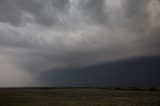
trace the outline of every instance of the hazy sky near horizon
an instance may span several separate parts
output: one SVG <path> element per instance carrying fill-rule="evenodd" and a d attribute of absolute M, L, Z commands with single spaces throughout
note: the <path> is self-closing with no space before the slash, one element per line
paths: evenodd
<path fill-rule="evenodd" d="M 45 71 L 51 71 L 68 68 L 79 68 L 87 66 L 90 66 L 110 61 L 116 61 L 135 57 L 160 55 L 160 15 L 160 4 L 156 0 L 150 1 L 152 0 L 0 0 L 0 87 L 9 86 L 36 86 L 41 85 L 42 81 L 39 79 L 39 75 Z"/>

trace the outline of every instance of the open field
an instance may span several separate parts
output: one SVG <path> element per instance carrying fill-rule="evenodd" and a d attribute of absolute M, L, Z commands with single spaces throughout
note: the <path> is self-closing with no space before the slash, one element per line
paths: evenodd
<path fill-rule="evenodd" d="M 27 89 L 0 89 L 0 106 L 160 106 L 160 91 L 144 91 L 118 90 L 108 89 L 88 88 L 78 88 L 62 89 L 64 88 L 58 89 L 59 88 L 51 89 L 29 89 L 25 88 Z"/>

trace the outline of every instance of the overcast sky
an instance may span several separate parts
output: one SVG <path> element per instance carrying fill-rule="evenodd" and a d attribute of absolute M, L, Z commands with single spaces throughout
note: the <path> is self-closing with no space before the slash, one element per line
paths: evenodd
<path fill-rule="evenodd" d="M 160 55 L 160 5 L 156 0 L 139 0 L 0 0 L 0 87 L 11 86 L 42 86 L 44 83 L 40 77 L 45 72 L 53 72 L 59 70 L 65 70 L 71 68 L 79 69 L 84 67 L 97 65 L 102 63 L 123 60 L 130 58 L 148 56 Z"/>

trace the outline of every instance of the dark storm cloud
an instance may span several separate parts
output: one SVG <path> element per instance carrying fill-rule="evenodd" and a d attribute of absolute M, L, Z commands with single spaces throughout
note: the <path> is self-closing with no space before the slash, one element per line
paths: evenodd
<path fill-rule="evenodd" d="M 69 2 L 66 0 L 33 0 L 29 0 L 31 1 L 25 0 L 16 0 L 12 1 L 8 0 L 3 1 L 3 0 L 0 3 L 1 7 L 0 5 L 1 18 L 0 16 L 1 21 L 8 22 L 6 23 L 11 23 L 13 25 L 18 25 L 22 23 L 23 19 L 22 19 L 23 17 L 22 16 L 28 13 L 29 14 L 31 15 L 34 21 L 32 21 L 43 25 L 50 26 L 58 23 L 57 14 L 62 11 L 65 11 L 65 5 Z"/>
<path fill-rule="evenodd" d="M 86 87 L 114 87 L 118 86 L 123 87 L 142 87 L 159 86 L 160 78 L 159 79 L 160 71 L 159 73 L 160 67 L 160 57 L 158 56 L 143 56 L 145 57 L 140 57 L 127 59 L 111 62 L 110 62 L 99 64 L 93 66 L 89 66 L 81 68 L 75 69 L 77 68 L 66 68 L 65 70 L 61 70 L 44 72 L 41 75 L 41 77 L 45 83 L 43 83 L 44 85 L 51 86 L 63 86 L 72 87 L 70 86 L 79 87 L 79 86 Z"/>
<path fill-rule="evenodd" d="M 8 0 L 0 0 L 0 21 L 7 22 L 5 23 L 10 23 L 14 25 L 18 25 L 20 20 L 21 14 L 21 13 L 18 9 L 14 3 L 14 1 Z"/>
<path fill-rule="evenodd" d="M 146 10 L 148 3 L 150 0 L 125 0 L 124 5 L 126 11 L 126 15 L 130 17 L 135 16 L 141 16 L 142 14 L 146 14 L 146 11 L 148 10 Z"/>
<path fill-rule="evenodd" d="M 37 0 L 39 1 L 35 0 L 29 0 L 31 1 L 25 0 L 14 0 L 17 2 L 15 2 L 17 6 L 18 7 L 20 7 L 18 8 L 22 10 L 20 11 L 25 11 L 32 15 L 35 21 L 40 24 L 50 26 L 54 23 L 56 23 L 57 19 L 56 21 L 56 15 L 55 17 L 51 17 L 52 14 L 55 14 L 53 13 L 47 13 L 47 5 L 52 4 L 47 2 L 49 2 L 49 0 L 44 0 L 46 1 L 42 0 Z M 51 8 L 48 7 L 48 9 L 52 10 L 51 9 Z"/>
<path fill-rule="evenodd" d="M 69 2 L 68 0 L 51 0 L 53 7 L 54 7 L 60 10 L 61 11 L 65 11 L 67 8 L 68 10 Z"/>
<path fill-rule="evenodd" d="M 34 22 L 38 23 L 42 25 L 49 26 L 59 24 L 64 24 L 59 21 L 61 21 L 60 17 L 62 18 L 68 15 L 69 9 L 70 8 L 73 6 L 73 11 L 77 9 L 82 10 L 82 13 L 81 11 L 77 11 L 79 15 L 79 17 L 77 16 L 68 16 L 71 18 L 75 18 L 84 17 L 90 18 L 86 20 L 86 22 L 89 21 L 96 22 L 96 24 L 102 23 L 101 24 L 107 23 L 106 22 L 107 16 L 105 12 L 105 0 L 101 0 L 97 1 L 98 0 L 93 0 L 79 1 L 77 0 L 78 4 L 77 6 L 76 3 L 68 0 L 32 0 L 28 1 L 24 0 L 13 0 L 15 1 L 6 0 L 4 1 L 1 1 L 1 21 L 9 22 L 10 23 L 14 25 L 18 25 L 22 23 L 23 19 L 22 15 L 24 15 L 28 13 L 32 18 L 32 22 Z M 66 20 L 68 19 L 64 19 L 62 20 Z M 92 20 L 89 19 L 92 18 Z"/>
<path fill-rule="evenodd" d="M 160 55 L 159 40 L 160 20 L 160 16 L 155 8 L 149 0 L 0 0 L 0 68 L 3 69 L 0 73 L 6 73 L 4 74 L 0 74 L 0 79 L 3 83 L 0 86 L 8 85 L 21 79 L 26 82 L 32 80 L 44 71 L 51 70 L 55 70 L 74 67 L 75 68 L 82 67 L 108 61 L 114 61 L 126 58 L 147 55 Z M 17 85 L 22 84 L 21 80 Z M 23 78 L 17 76 L 21 76 L 22 73 Z M 10 80 L 5 78 L 10 77 Z M 32 82 L 35 83 L 36 79 Z M 17 70 L 16 72 L 12 70 Z"/>
<path fill-rule="evenodd" d="M 139 0 L 141 1 L 135 0 L 125 0 L 124 6 L 125 8 L 125 16 L 129 18 L 130 20 L 130 21 L 127 26 L 130 29 L 140 32 L 146 32 L 146 31 L 150 25 L 149 25 L 150 23 L 149 22 L 150 18 L 149 20 L 149 14 L 150 16 L 148 9 L 147 11 L 148 5 L 148 4 L 150 0 Z"/>
<path fill-rule="evenodd" d="M 87 14 L 89 14 L 90 18 L 94 19 L 94 22 L 96 22 L 96 24 L 105 24 L 107 20 L 107 14 L 105 12 L 105 6 L 106 8 L 105 0 L 87 0 L 83 1 L 80 1 L 80 8 L 84 10 L 85 14 L 89 15 Z"/>
<path fill-rule="evenodd" d="M 29 0 L 31 1 L 25 0 L 14 0 L 14 4 L 18 5 L 16 6 L 20 8 L 18 9 L 23 9 L 33 14 L 36 14 L 40 12 L 40 10 L 41 12 L 43 8 L 43 4 L 44 4 L 46 3 L 42 0 L 37 0 L 39 1 L 35 0 Z"/>

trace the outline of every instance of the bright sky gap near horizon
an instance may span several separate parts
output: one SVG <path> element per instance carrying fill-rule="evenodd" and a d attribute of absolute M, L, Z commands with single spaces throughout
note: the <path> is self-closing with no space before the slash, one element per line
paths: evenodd
<path fill-rule="evenodd" d="M 115 85 L 130 86 L 159 86 L 160 84 L 160 31 L 160 0 L 0 0 L 0 87 L 12 87 L 35 86 L 117 86 Z"/>

